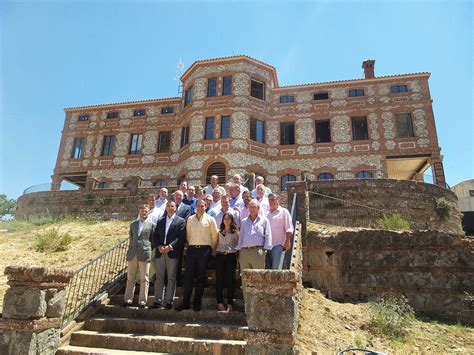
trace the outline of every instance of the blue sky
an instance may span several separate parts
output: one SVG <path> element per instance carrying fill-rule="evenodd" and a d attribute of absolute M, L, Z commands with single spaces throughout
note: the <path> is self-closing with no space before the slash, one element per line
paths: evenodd
<path fill-rule="evenodd" d="M 474 131 L 472 111 L 473 87 L 472 29 L 473 7 L 471 1 L 247 1 L 243 2 L 219 1 L 39 1 L 21 2 L 0 0 L 1 49 L 0 54 L 0 171 L 0 192 L 16 199 L 28 186 L 50 182 L 56 160 L 64 119 L 63 108 L 94 104 L 177 96 L 176 64 L 180 57 L 187 68 L 196 60 L 239 54 L 246 54 L 277 67 L 280 85 L 362 78 L 361 62 L 368 58 L 376 60 L 376 76 L 427 71 L 432 73 L 429 83 L 433 100 L 433 106 L 448 185 L 474 177 Z"/>

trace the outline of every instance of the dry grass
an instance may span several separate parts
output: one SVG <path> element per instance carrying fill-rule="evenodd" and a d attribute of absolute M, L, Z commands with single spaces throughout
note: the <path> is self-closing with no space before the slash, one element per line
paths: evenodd
<path fill-rule="evenodd" d="M 93 221 L 76 221 L 67 220 L 39 226 L 26 222 L 21 222 L 14 226 L 5 221 L 0 224 L 0 248 L 1 252 L 0 263 L 0 312 L 2 308 L 4 294 L 8 286 L 6 285 L 7 279 L 3 273 L 6 266 L 41 266 L 76 269 L 127 236 L 130 222 L 118 221 L 97 222 Z M 68 233 L 72 238 L 69 249 L 65 251 L 50 253 L 37 252 L 34 247 L 36 234 L 44 232 L 55 227 L 61 233 Z"/>
<path fill-rule="evenodd" d="M 403 340 L 391 340 L 378 334 L 371 327 L 371 313 L 367 304 L 338 303 L 327 299 L 318 291 L 313 289 L 304 289 L 300 309 L 300 323 L 297 335 L 297 342 L 303 354 L 314 352 L 321 354 L 334 354 L 338 351 L 349 348 L 363 348 L 391 353 L 402 354 L 422 353 L 426 354 L 439 353 L 474 353 L 474 328 L 466 327 L 459 325 L 451 325 L 432 322 L 426 322 L 416 319 L 409 329 L 408 334 Z"/>

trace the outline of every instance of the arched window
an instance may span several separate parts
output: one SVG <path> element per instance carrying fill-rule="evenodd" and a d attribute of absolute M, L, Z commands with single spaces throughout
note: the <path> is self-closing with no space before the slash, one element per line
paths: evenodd
<path fill-rule="evenodd" d="M 130 181 L 126 181 L 124 184 L 124 188 L 130 189 L 130 187 L 131 189 L 133 185 L 132 180 L 128 180 Z"/>
<path fill-rule="evenodd" d="M 371 172 L 365 171 L 361 171 L 357 173 L 356 174 L 356 178 L 359 179 L 371 179 L 373 176 Z"/>
<path fill-rule="evenodd" d="M 224 164 L 220 162 L 215 162 L 208 167 L 206 175 L 206 185 L 209 185 L 210 183 L 211 176 L 216 175 L 219 177 L 219 184 L 221 185 L 225 184 L 226 176 L 226 168 Z"/>
<path fill-rule="evenodd" d="M 318 180 L 330 180 L 334 179 L 333 175 L 330 173 L 325 172 L 318 175 Z"/>
<path fill-rule="evenodd" d="M 296 176 L 292 175 L 285 175 L 281 177 L 281 191 L 287 191 L 287 190 L 286 186 L 287 182 L 296 181 Z"/>
<path fill-rule="evenodd" d="M 160 179 L 155 181 L 154 180 L 153 185 L 155 187 L 163 187 L 164 185 L 164 180 Z"/>

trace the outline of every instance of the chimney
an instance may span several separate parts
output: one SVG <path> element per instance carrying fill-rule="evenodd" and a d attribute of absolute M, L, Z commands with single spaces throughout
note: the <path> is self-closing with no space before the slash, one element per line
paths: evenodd
<path fill-rule="evenodd" d="M 374 68 L 375 60 L 368 60 L 370 59 L 363 61 L 362 66 L 363 70 L 364 68 L 365 79 L 375 78 L 374 72 Z"/>

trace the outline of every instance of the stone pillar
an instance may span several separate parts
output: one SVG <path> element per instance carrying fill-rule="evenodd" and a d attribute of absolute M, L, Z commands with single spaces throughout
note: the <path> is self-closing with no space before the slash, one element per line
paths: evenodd
<path fill-rule="evenodd" d="M 66 287 L 73 275 L 73 271 L 69 270 L 42 268 L 14 267 L 6 267 L 4 274 L 8 277 L 9 288 L 4 296 L 3 313 L 0 319 L 0 354 L 55 354 L 59 342 L 65 303 Z"/>
<path fill-rule="evenodd" d="M 52 182 L 51 191 L 59 191 L 61 187 L 62 179 L 61 177 L 54 175 L 52 177 Z"/>
<path fill-rule="evenodd" d="M 93 178 L 88 178 L 86 181 L 85 188 L 85 192 L 87 193 L 91 193 L 97 185 L 99 181 Z"/>
<path fill-rule="evenodd" d="M 298 327 L 299 307 L 301 288 L 301 275 L 299 270 L 242 270 L 242 282 L 244 286 L 245 314 L 250 331 L 247 337 L 246 354 L 294 354 L 298 352 L 295 342 L 295 335 Z"/>
<path fill-rule="evenodd" d="M 432 163 L 433 179 L 435 184 L 442 187 L 447 188 L 444 172 L 444 169 L 442 161 L 436 161 Z"/>

